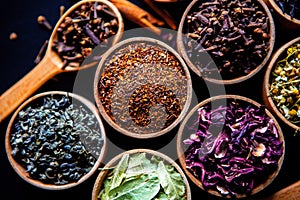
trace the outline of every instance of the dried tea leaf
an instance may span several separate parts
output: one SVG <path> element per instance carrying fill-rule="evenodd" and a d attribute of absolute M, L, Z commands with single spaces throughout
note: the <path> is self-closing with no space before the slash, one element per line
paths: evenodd
<path fill-rule="evenodd" d="M 170 165 L 165 165 L 161 160 L 158 164 L 157 172 L 161 186 L 163 187 L 165 193 L 168 197 L 168 199 L 173 200 L 184 199 L 185 193 L 185 185 L 181 176 L 178 172 L 176 172 L 174 167 Z"/>
<path fill-rule="evenodd" d="M 154 199 L 155 200 L 169 200 L 168 197 L 164 192 L 160 191 Z"/>
<path fill-rule="evenodd" d="M 113 176 L 112 181 L 110 186 L 110 190 L 111 190 L 119 186 L 122 182 L 124 177 L 126 176 L 125 173 L 127 169 L 129 158 L 129 154 L 124 154 L 116 167 L 113 172 Z"/>
<path fill-rule="evenodd" d="M 109 199 L 112 200 L 142 200 L 140 199 L 146 200 L 150 200 L 154 198 L 158 193 L 160 189 L 160 185 L 159 180 L 156 174 L 151 174 L 147 175 L 143 175 L 125 182 L 121 185 L 113 189 L 109 192 Z"/>
<path fill-rule="evenodd" d="M 172 165 L 165 165 L 162 158 L 156 157 L 148 158 L 145 153 L 138 153 L 130 156 L 127 154 L 122 157 L 116 168 L 109 174 L 104 182 L 103 188 L 98 195 L 99 200 L 163 200 L 177 200 L 186 199 L 185 194 L 186 188 L 180 173 L 178 173 Z"/>
<path fill-rule="evenodd" d="M 151 158 L 151 162 L 155 163 L 157 166 L 159 162 L 162 161 L 162 158 L 156 155 L 153 155 Z"/>
<path fill-rule="evenodd" d="M 103 200 L 109 200 L 108 196 L 111 186 L 111 179 L 108 178 L 104 180 L 103 185 L 104 185 L 104 189 L 100 191 L 99 196 L 98 194 L 98 199 Z"/>
<path fill-rule="evenodd" d="M 129 178 L 135 176 L 139 176 L 143 174 L 149 174 L 155 172 L 157 168 L 157 165 L 153 163 L 148 159 L 146 157 L 146 153 L 139 153 L 141 154 L 136 154 L 130 157 L 128 167 L 126 171 L 126 178 Z"/>

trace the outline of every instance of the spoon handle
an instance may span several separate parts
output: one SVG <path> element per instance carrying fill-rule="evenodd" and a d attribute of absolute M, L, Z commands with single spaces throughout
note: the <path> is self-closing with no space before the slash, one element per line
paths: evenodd
<path fill-rule="evenodd" d="M 45 56 L 38 65 L 35 66 L 32 70 L 16 83 L 6 91 L 0 96 L 0 123 L 7 117 L 25 100 L 29 97 L 46 82 L 57 74 L 63 71 L 53 63 L 49 56 Z"/>
<path fill-rule="evenodd" d="M 287 199 L 294 200 L 300 199 L 300 181 L 298 181 L 294 183 L 287 187 L 282 189 L 274 194 L 265 200 L 280 200 L 284 199 L 289 200 Z"/>

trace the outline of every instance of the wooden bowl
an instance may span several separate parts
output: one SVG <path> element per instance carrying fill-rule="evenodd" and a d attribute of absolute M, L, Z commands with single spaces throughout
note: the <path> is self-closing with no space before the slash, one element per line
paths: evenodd
<path fill-rule="evenodd" d="M 94 184 L 93 190 L 92 193 L 92 200 L 98 200 L 98 196 L 100 192 L 103 187 L 103 183 L 107 176 L 112 170 L 113 167 L 116 166 L 122 157 L 122 156 L 126 154 L 133 155 L 137 153 L 146 153 L 146 156 L 156 156 L 160 158 L 168 164 L 171 164 L 175 169 L 181 176 L 185 184 L 186 188 L 186 200 L 191 200 L 191 191 L 188 180 L 187 179 L 184 173 L 177 163 L 174 161 L 169 157 L 168 156 L 157 151 L 152 150 L 148 149 L 133 149 L 124 152 L 116 156 L 110 161 L 108 162 L 99 174 Z"/>
<path fill-rule="evenodd" d="M 174 49 L 162 42 L 153 38 L 145 37 L 134 37 L 122 41 L 111 48 L 104 54 L 98 66 L 94 80 L 94 97 L 100 113 L 109 125 L 122 134 L 133 138 L 142 139 L 153 138 L 158 137 L 172 130 L 182 119 L 186 113 L 191 102 L 192 92 L 192 85 L 189 71 L 184 61 Z M 135 44 L 144 44 L 156 46 L 171 54 L 177 60 L 184 76 L 179 71 L 173 80 L 166 83 L 175 83 L 176 81 L 185 79 L 184 83 L 187 84 L 184 89 L 173 89 L 173 86 L 168 88 L 170 90 L 176 95 L 176 98 L 181 95 L 179 99 L 181 106 L 181 111 L 177 118 L 170 124 L 166 127 L 162 128 L 160 127 L 155 130 L 147 131 L 134 129 L 134 131 L 127 128 L 126 124 L 122 127 L 119 122 L 115 121 L 108 113 L 109 111 L 113 112 L 111 108 L 107 109 L 110 111 L 105 110 L 105 106 L 100 97 L 99 90 L 100 86 L 105 84 L 99 82 L 104 74 L 114 74 L 107 66 L 111 67 L 110 61 L 112 56 L 121 54 L 121 56 L 125 54 L 118 52 L 132 44 L 137 45 Z M 170 78 L 162 76 L 163 73 L 157 72 L 155 71 L 160 64 L 144 66 L 144 61 L 140 60 L 132 69 L 128 70 L 124 76 L 126 78 L 117 78 L 116 84 L 112 86 L 109 86 L 109 90 L 122 91 L 129 90 L 123 96 L 115 95 L 120 100 L 122 100 L 122 105 L 128 106 L 133 96 L 127 97 L 125 96 L 133 95 L 135 90 L 140 88 L 146 83 L 151 85 L 150 87 L 157 85 L 164 85 L 167 89 L 168 85 L 165 86 L 165 80 L 170 80 Z M 119 112 L 125 112 L 121 115 L 126 117 L 126 119 L 132 119 L 129 111 L 127 112 L 124 108 Z M 144 70 L 146 71 L 151 70 L 151 77 L 145 76 Z M 164 66 L 159 68 L 169 71 L 170 67 Z M 127 120 L 134 124 L 135 128 L 137 126 L 144 128 L 143 126 Z M 143 76 L 138 76 L 135 72 L 138 68 L 138 73 Z M 118 113 L 112 116 L 122 116 Z M 122 61 L 126 60 L 128 58 L 122 58 Z M 114 61 L 114 63 L 122 62 L 120 61 Z M 149 107 L 149 112 L 151 115 L 150 109 L 153 107 Z M 153 70 L 157 74 L 152 74 Z M 115 102 L 112 100 L 111 106 Z M 130 84 L 134 82 L 135 86 Z M 162 118 L 162 122 L 166 118 Z M 113 96 L 111 93 L 109 97 Z M 116 87 L 115 85 L 121 85 Z"/>
<path fill-rule="evenodd" d="M 199 2 L 202 2 L 199 0 L 193 0 L 188 6 L 185 11 L 181 18 L 181 19 L 178 30 L 177 39 L 176 39 L 178 51 L 185 61 L 190 69 L 198 76 L 204 80 L 210 82 L 208 83 L 219 84 L 230 85 L 235 84 L 246 81 L 252 77 L 256 74 L 265 66 L 269 59 L 272 53 L 274 47 L 275 41 L 275 26 L 273 18 L 267 6 L 264 2 L 263 0 L 252 0 L 257 2 L 262 8 L 269 19 L 269 36 L 270 34 L 269 43 L 270 43 L 269 50 L 267 54 L 261 63 L 249 73 L 247 75 L 238 77 L 231 79 L 224 79 L 224 81 L 219 73 L 218 78 L 207 77 L 203 76 L 202 75 L 198 67 L 193 64 L 195 63 L 193 63 L 188 55 L 184 42 L 184 31 L 185 23 L 186 19 L 190 12 L 194 7 L 195 6 L 197 6 Z M 213 60 L 213 59 L 207 52 L 205 56 L 204 54 L 205 59 L 209 59 Z"/>
<path fill-rule="evenodd" d="M 88 100 L 83 97 L 76 94 L 67 92 L 59 91 L 49 91 L 47 92 L 40 93 L 28 99 L 23 103 L 19 107 L 14 113 L 8 125 L 6 133 L 5 142 L 6 153 L 9 161 L 11 165 L 18 175 L 23 179 L 34 186 L 44 189 L 51 190 L 61 190 L 70 188 L 78 185 L 82 183 L 91 177 L 97 170 L 105 156 L 107 143 L 106 138 L 104 127 L 100 118 L 100 116 L 95 106 Z M 18 121 L 19 112 L 31 106 L 43 104 L 42 103 L 45 97 L 53 97 L 55 96 L 66 96 L 71 98 L 72 102 L 76 100 L 76 105 L 82 105 L 84 109 L 91 112 L 95 117 L 95 121 L 100 125 L 96 127 L 98 127 L 103 141 L 103 146 L 101 147 L 101 151 L 93 154 L 96 160 L 94 166 L 84 175 L 76 181 L 63 184 L 46 183 L 41 181 L 40 179 L 33 179 L 30 175 L 22 165 L 12 156 L 11 135 L 14 130 L 14 124 Z M 82 137 L 81 141 L 85 144 L 89 144 L 84 142 Z M 53 141 L 48 143 L 54 144 Z M 98 155 L 99 154 L 98 158 L 94 155 Z M 58 143 L 62 141 L 60 139 Z"/>
<path fill-rule="evenodd" d="M 194 173 L 187 168 L 186 160 L 186 156 L 185 152 L 187 147 L 183 143 L 184 140 L 190 138 L 191 133 L 196 133 L 192 126 L 199 124 L 194 120 L 197 120 L 198 114 L 198 109 L 210 104 L 213 110 L 223 105 L 227 105 L 228 100 L 239 102 L 245 106 L 249 104 L 254 106 L 258 108 L 262 105 L 248 98 L 236 95 L 221 95 L 219 96 L 212 97 L 201 102 L 192 109 L 187 115 L 181 124 L 178 132 L 177 141 L 177 152 L 179 159 L 180 164 L 184 171 L 192 182 L 200 188 L 210 194 L 220 197 L 231 198 L 230 194 L 225 195 L 221 195 L 217 189 L 213 188 L 206 189 L 203 185 L 202 181 L 194 175 Z M 277 121 L 267 109 L 265 109 L 265 112 L 270 119 L 273 120 L 278 132 L 278 137 L 282 144 L 283 151 L 281 156 L 278 161 L 278 166 L 276 170 L 269 175 L 265 181 L 259 184 L 252 189 L 249 194 L 237 194 L 234 198 L 243 198 L 249 195 L 253 195 L 261 191 L 269 185 L 275 179 L 279 172 L 281 168 L 283 162 L 285 150 L 285 144 L 283 134 L 281 129 Z M 212 127 L 210 132 L 216 132 L 216 127 Z M 222 131 L 223 126 L 221 126 L 218 132 Z M 214 163 L 214 160 L 209 161 Z M 203 168 L 200 167 L 199 170 Z"/>
<path fill-rule="evenodd" d="M 279 6 L 278 5 L 274 0 L 264 0 L 270 9 L 274 10 L 274 17 L 279 20 L 277 20 L 281 27 L 283 27 L 287 29 L 293 30 L 294 29 L 299 29 L 300 27 L 300 20 L 295 18 L 291 18 L 291 16 L 286 13 L 283 13 Z"/>
<path fill-rule="evenodd" d="M 270 90 L 270 82 L 272 77 L 271 76 L 272 72 L 277 64 L 277 62 L 287 56 L 286 53 L 287 49 L 292 45 L 296 43 L 300 42 L 300 37 L 298 37 L 288 42 L 279 48 L 272 57 L 268 66 L 266 70 L 263 84 L 262 93 L 262 98 L 265 104 L 271 112 L 272 112 L 283 122 L 289 127 L 296 131 L 297 133 L 300 129 L 300 127 L 295 124 L 291 122 L 279 111 L 272 98 L 269 94 Z"/>

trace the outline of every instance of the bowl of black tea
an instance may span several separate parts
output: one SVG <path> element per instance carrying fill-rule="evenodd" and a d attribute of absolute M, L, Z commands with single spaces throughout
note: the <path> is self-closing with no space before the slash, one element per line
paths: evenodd
<path fill-rule="evenodd" d="M 97 169 L 100 165 L 104 157 L 106 146 L 105 132 L 98 112 L 95 106 L 88 100 L 76 94 L 62 91 L 50 91 L 35 95 L 27 100 L 16 110 L 11 119 L 8 126 L 5 139 L 6 151 L 10 164 L 19 176 L 32 185 L 45 189 L 54 190 L 60 190 L 70 188 L 78 185 L 88 179 Z"/>
<path fill-rule="evenodd" d="M 123 40 L 108 50 L 99 63 L 95 76 L 94 83 L 94 95 L 99 111 L 109 125 L 119 132 L 130 137 L 144 139 L 158 137 L 166 133 L 175 127 L 186 113 L 191 101 L 191 79 L 188 69 L 183 60 L 176 51 L 166 44 L 156 39 L 145 37 L 136 37 Z"/>
<path fill-rule="evenodd" d="M 259 72 L 265 66 L 271 55 L 275 41 L 275 28 L 272 16 L 266 4 L 261 0 L 242 0 L 238 1 L 208 0 L 194 0 L 189 5 L 182 16 L 178 30 L 177 41 L 178 51 L 184 59 L 191 70 L 201 78 L 209 82 L 217 84 L 236 84 L 247 80 Z"/>

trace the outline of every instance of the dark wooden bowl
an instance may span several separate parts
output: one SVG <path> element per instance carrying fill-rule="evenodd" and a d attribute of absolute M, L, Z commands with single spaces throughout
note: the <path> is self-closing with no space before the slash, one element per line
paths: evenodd
<path fill-rule="evenodd" d="M 116 165 L 123 155 L 128 154 L 130 155 L 138 153 L 146 153 L 146 155 L 151 155 L 157 156 L 161 158 L 167 163 L 172 165 L 175 169 L 182 177 L 186 187 L 186 200 L 191 200 L 191 191 L 188 180 L 187 179 L 184 173 L 177 163 L 169 157 L 168 156 L 157 151 L 152 150 L 148 149 L 133 149 L 124 152 L 116 156 L 105 165 L 103 169 L 99 174 L 94 184 L 93 190 L 92 193 L 92 200 L 98 200 L 98 196 L 103 186 L 103 182 L 108 174 L 108 173 L 112 171 L 112 167 L 116 166 Z"/>
<path fill-rule="evenodd" d="M 227 198 L 231 198 L 230 195 L 223 196 L 216 190 L 210 189 L 206 190 L 203 186 L 201 180 L 196 177 L 192 172 L 187 169 L 185 158 L 183 140 L 191 134 L 185 132 L 187 123 L 189 123 L 189 121 L 198 110 L 200 108 L 210 103 L 216 102 L 219 101 L 218 105 L 226 104 L 229 99 L 233 100 L 237 100 L 238 102 L 245 103 L 259 107 L 262 105 L 246 97 L 241 96 L 237 95 L 221 95 L 219 96 L 212 97 L 201 102 L 192 109 L 187 115 L 183 121 L 178 131 L 177 142 L 177 152 L 179 159 L 180 164 L 186 174 L 191 181 L 200 188 L 205 191 L 215 196 Z M 285 150 L 285 146 L 284 137 L 280 126 L 273 115 L 266 108 L 265 110 L 266 114 L 273 120 L 276 127 L 278 131 L 279 138 L 283 143 L 283 153 L 281 157 L 278 162 L 278 167 L 273 173 L 268 176 L 267 180 L 253 188 L 250 195 L 253 195 L 261 191 L 269 185 L 271 184 L 278 174 L 281 168 L 284 158 Z M 244 198 L 248 196 L 245 194 L 238 194 L 235 198 Z"/>
<path fill-rule="evenodd" d="M 23 103 L 19 107 L 14 113 L 8 125 L 6 133 L 5 142 L 6 153 L 9 161 L 11 165 L 17 174 L 23 179 L 27 182 L 35 186 L 43 189 L 52 190 L 61 190 L 70 188 L 79 185 L 88 179 L 96 172 L 98 168 L 101 164 L 105 156 L 107 145 L 105 132 L 104 127 L 101 120 L 100 115 L 95 105 L 85 98 L 79 95 L 72 93 L 60 91 L 47 91 L 49 92 L 44 92 L 36 95 L 28 99 Z M 24 108 L 30 105 L 34 105 L 35 102 L 40 100 L 46 97 L 51 97 L 51 95 L 55 95 L 68 96 L 77 101 L 91 111 L 94 115 L 99 124 L 99 129 L 101 133 L 103 141 L 103 145 L 100 154 L 91 170 L 83 176 L 76 182 L 73 182 L 63 185 L 47 184 L 36 179 L 32 179 L 29 174 L 26 170 L 21 164 L 16 161 L 12 155 L 12 149 L 10 140 L 11 136 L 11 132 L 13 131 L 13 126 L 17 119 L 19 112 Z"/>
<path fill-rule="evenodd" d="M 178 30 L 177 39 L 177 46 L 179 54 L 181 55 L 187 64 L 190 69 L 197 75 L 204 80 L 214 84 L 219 84 L 229 85 L 236 84 L 242 82 L 243 82 L 249 79 L 259 72 L 266 64 L 270 58 L 271 55 L 274 47 L 275 41 L 275 26 L 274 21 L 272 15 L 267 6 L 263 0 L 254 0 L 252 1 L 257 1 L 261 6 L 269 19 L 269 23 L 270 31 L 269 29 L 270 40 L 269 38 L 270 44 L 269 51 L 261 63 L 247 75 L 231 79 L 225 80 L 219 79 L 207 77 L 203 77 L 197 66 L 195 66 L 193 62 L 190 59 L 187 53 L 184 42 L 184 30 L 183 30 L 185 23 L 187 17 L 189 13 L 194 7 L 198 3 L 202 1 L 198 0 L 193 0 L 188 6 L 185 11 L 181 18 L 181 19 Z"/>
<path fill-rule="evenodd" d="M 291 16 L 286 13 L 283 13 L 279 6 L 278 6 L 274 0 L 264 0 L 268 6 L 268 7 L 274 11 L 274 15 L 277 20 L 278 21 L 280 26 L 283 27 L 288 30 L 295 30 L 295 29 L 299 30 L 300 28 L 300 20 L 295 18 L 291 18 Z"/>
<path fill-rule="evenodd" d="M 94 97 L 98 108 L 100 113 L 109 125 L 122 134 L 133 138 L 142 139 L 155 138 L 161 136 L 170 131 L 181 121 L 187 112 L 191 102 L 192 94 L 192 84 L 190 74 L 188 69 L 184 61 L 174 49 L 166 44 L 156 39 L 147 37 L 134 37 L 122 41 L 115 45 L 106 52 L 103 56 L 99 64 L 95 75 L 94 82 Z M 122 127 L 111 118 L 107 113 L 99 97 L 99 90 L 98 85 L 102 75 L 102 73 L 105 68 L 105 62 L 109 59 L 111 55 L 114 55 L 115 51 L 125 47 L 132 43 L 142 43 L 153 44 L 154 46 L 158 46 L 170 52 L 174 55 L 181 65 L 186 77 L 187 86 L 186 89 L 186 99 L 185 103 L 182 108 L 181 112 L 177 119 L 168 126 L 160 131 L 148 133 L 137 133 L 126 129 Z"/>
<path fill-rule="evenodd" d="M 296 131 L 297 133 L 300 129 L 300 127 L 295 124 L 291 122 L 280 112 L 272 99 L 269 94 L 270 88 L 271 74 L 278 61 L 282 59 L 286 56 L 286 50 L 292 45 L 296 43 L 300 42 L 300 37 L 298 37 L 288 42 L 279 48 L 276 52 L 272 57 L 268 66 L 265 73 L 264 80 L 262 88 L 262 98 L 264 103 L 272 113 L 273 113 L 283 122 L 289 127 Z"/>

